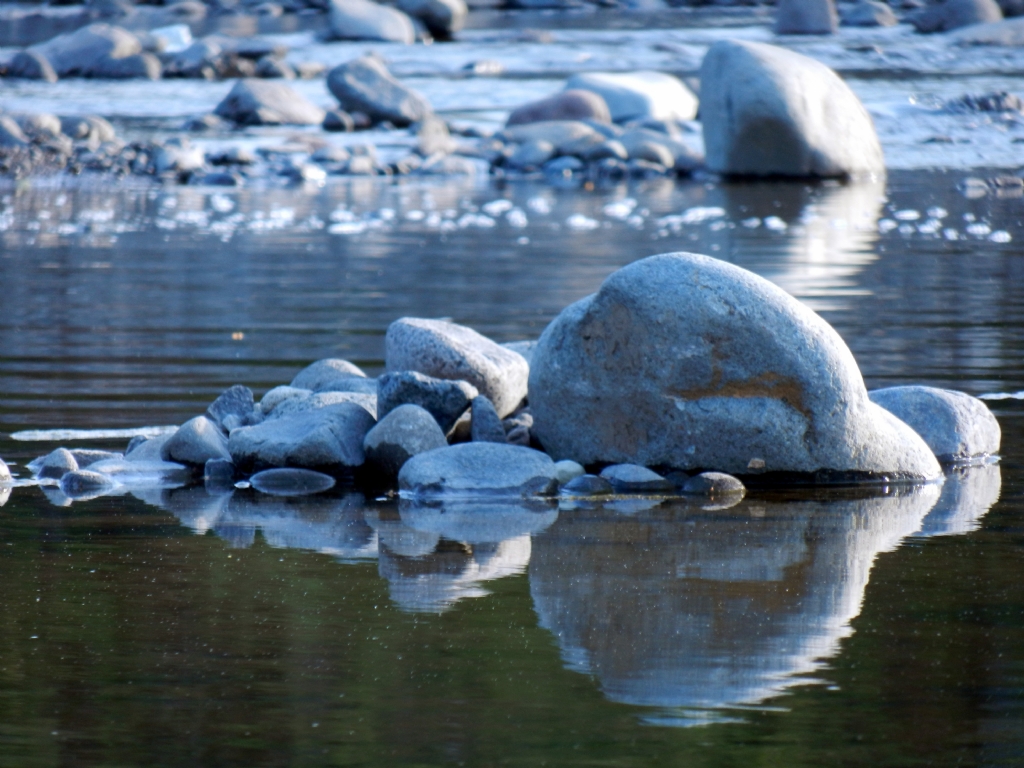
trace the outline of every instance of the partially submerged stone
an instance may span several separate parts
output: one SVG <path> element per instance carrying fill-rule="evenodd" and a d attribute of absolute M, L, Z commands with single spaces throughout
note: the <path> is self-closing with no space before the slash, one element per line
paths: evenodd
<path fill-rule="evenodd" d="M 564 485 L 574 479 L 586 474 L 585 468 L 576 462 L 571 460 L 563 460 L 555 463 L 556 478 L 560 485 Z"/>
<path fill-rule="evenodd" d="M 583 474 L 572 479 L 563 485 L 561 490 L 564 495 L 585 497 L 598 496 L 605 496 L 613 494 L 616 490 L 611 481 L 607 478 L 590 474 Z"/>
<path fill-rule="evenodd" d="M 647 468 L 636 464 L 617 464 L 606 467 L 599 476 L 608 481 L 617 493 L 672 493 L 676 487 L 667 479 Z"/>
<path fill-rule="evenodd" d="M 396 371 L 380 376 L 377 381 L 378 417 L 382 418 L 401 405 L 410 404 L 423 408 L 434 418 L 442 431 L 446 434 L 452 429 L 457 421 L 468 409 L 472 401 L 478 394 L 478 389 L 466 381 L 440 379 L 415 371 Z"/>
<path fill-rule="evenodd" d="M 775 28 L 776 35 L 823 35 L 834 34 L 838 29 L 839 17 L 833 0 L 779 0 Z"/>
<path fill-rule="evenodd" d="M 87 468 L 100 461 L 115 459 L 119 460 L 124 458 L 123 454 L 116 452 L 93 449 L 71 449 L 70 452 L 78 464 L 79 468 Z"/>
<path fill-rule="evenodd" d="M 922 437 L 941 462 L 967 461 L 999 453 L 1001 434 L 999 423 L 984 402 L 965 393 L 926 386 L 899 386 L 869 392 L 870 400 L 885 409 L 910 426 Z"/>
<path fill-rule="evenodd" d="M 839 177 L 884 172 L 884 159 L 871 117 L 851 89 L 835 72 L 816 60 L 782 48 L 759 43 L 732 40 L 715 43 L 708 52 L 701 67 L 702 90 L 701 117 L 703 124 L 708 168 L 715 172 L 734 175 Z"/>
<path fill-rule="evenodd" d="M 115 481 L 105 474 L 89 470 L 77 470 L 66 473 L 60 480 L 60 490 L 67 496 L 73 499 L 87 497 L 91 498 L 113 490 L 116 486 Z"/>
<path fill-rule="evenodd" d="M 649 257 L 614 272 L 595 294 L 567 307 L 545 330 L 534 353 L 529 389 L 536 436 L 553 458 L 590 463 L 624 463 L 692 469 L 711 468 L 729 473 L 794 472 L 910 480 L 936 479 L 941 470 L 931 451 L 915 432 L 869 399 L 854 358 L 838 334 L 815 313 L 770 282 L 736 266 L 697 254 L 677 253 Z"/>
<path fill-rule="evenodd" d="M 328 475 L 307 469 L 291 468 L 276 468 L 259 472 L 251 476 L 249 481 L 252 487 L 262 493 L 277 496 L 296 496 L 317 494 L 329 490 L 335 486 L 336 482 L 334 478 Z"/>
<path fill-rule="evenodd" d="M 29 468 L 39 479 L 54 479 L 58 480 L 65 474 L 79 469 L 79 464 L 70 451 L 65 448 L 57 448 L 49 454 L 29 464 Z"/>
<path fill-rule="evenodd" d="M 7 464 L 0 458 L 0 485 L 10 485 L 13 481 L 13 477 Z"/>
<path fill-rule="evenodd" d="M 333 473 L 344 472 L 364 464 L 363 439 L 374 423 L 373 417 L 362 407 L 354 403 L 341 403 L 312 411 L 298 413 L 267 421 L 258 425 L 236 429 L 230 435 L 228 446 L 233 462 L 241 468 L 282 467 L 287 466 L 316 469 Z"/>
<path fill-rule="evenodd" d="M 462 496 L 504 494 L 518 495 L 535 493 L 538 488 L 556 482 L 554 463 L 546 454 L 524 447 L 481 442 L 475 443 L 470 442 L 430 451 L 415 456 L 406 463 L 399 474 L 399 488 L 407 494 L 426 496 Z"/>
<path fill-rule="evenodd" d="M 681 489 L 684 494 L 710 497 L 714 499 L 725 497 L 745 494 L 746 488 L 739 479 L 731 475 L 719 472 L 703 472 L 688 479 Z"/>
<path fill-rule="evenodd" d="M 436 378 L 467 381 L 489 398 L 502 419 L 519 406 L 526 394 L 529 365 L 522 356 L 495 343 L 470 328 L 441 320 L 414 318 L 402 318 L 392 323 L 388 329 L 385 341 L 386 364 L 389 371 L 413 370 Z"/>
<path fill-rule="evenodd" d="M 652 71 L 636 71 L 627 73 L 607 72 L 593 72 L 574 74 L 566 83 L 566 89 L 579 89 L 591 91 L 601 96 L 609 108 L 611 120 L 617 123 L 649 119 L 685 121 L 694 119 L 698 109 L 698 99 L 682 81 L 669 74 Z"/>
<path fill-rule="evenodd" d="M 228 94 L 216 107 L 215 114 L 243 125 L 321 125 L 325 116 L 325 110 L 311 102 L 284 82 L 248 78 L 237 81 Z"/>
<path fill-rule="evenodd" d="M 125 452 L 125 459 L 129 461 L 162 461 L 163 447 L 174 433 L 147 438 L 143 437 L 135 438 L 130 442 Z"/>
<path fill-rule="evenodd" d="M 445 435 L 432 414 L 415 404 L 403 404 L 393 409 L 376 424 L 366 435 L 363 444 L 367 462 L 386 477 L 396 478 L 401 468 L 411 457 L 427 451 L 447 446 Z"/>
<path fill-rule="evenodd" d="M 230 459 L 225 435 L 214 422 L 205 416 L 198 416 L 188 421 L 179 428 L 162 447 L 161 458 L 168 461 L 202 467 L 209 459 Z"/>
<path fill-rule="evenodd" d="M 388 121 L 400 127 L 422 120 L 433 113 L 431 106 L 422 96 L 403 85 L 393 77 L 381 59 L 373 55 L 366 55 L 350 61 L 331 70 L 327 77 L 327 85 L 330 91 L 338 100 L 342 108 L 350 113 L 361 112 L 368 116 L 372 122 Z"/>

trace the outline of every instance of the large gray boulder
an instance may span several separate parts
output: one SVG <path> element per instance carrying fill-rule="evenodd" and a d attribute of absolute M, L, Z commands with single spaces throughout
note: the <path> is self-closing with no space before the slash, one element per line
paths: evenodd
<path fill-rule="evenodd" d="M 98 76 L 103 67 L 112 66 L 110 61 L 142 54 L 142 45 L 138 38 L 126 29 L 103 23 L 94 23 L 70 33 L 59 35 L 45 42 L 29 47 L 25 52 L 39 55 L 48 62 L 59 77 L 78 76 Z"/>
<path fill-rule="evenodd" d="M 924 33 L 943 32 L 979 24 L 988 24 L 998 22 L 1004 18 L 1001 9 L 996 0 L 946 0 L 944 2 L 928 6 L 908 16 L 906 20 L 911 23 L 918 32 Z"/>
<path fill-rule="evenodd" d="M 595 294 L 567 307 L 545 330 L 534 353 L 529 385 L 534 434 L 554 459 L 572 459 L 580 463 L 629 463 L 685 469 L 711 469 L 735 474 L 786 473 L 820 473 L 821 480 L 848 476 L 916 480 L 936 479 L 941 468 L 926 444 L 912 429 L 870 401 L 854 357 L 837 333 L 818 315 L 768 281 L 738 267 L 705 256 L 677 252 L 643 259 L 613 273 Z"/>
<path fill-rule="evenodd" d="M 1001 432 L 998 422 L 984 402 L 965 393 L 926 386 L 900 386 L 872 391 L 869 395 L 871 401 L 885 409 L 910 426 L 921 436 L 941 462 L 956 462 L 997 454 L 1000 448 Z"/>
<path fill-rule="evenodd" d="M 412 457 L 424 452 L 447 446 L 445 435 L 432 415 L 418 405 L 406 404 L 394 409 L 367 433 L 363 445 L 367 462 L 375 467 L 383 476 L 396 478 L 402 466 Z"/>
<path fill-rule="evenodd" d="M 399 486 L 402 491 L 415 496 L 462 496 L 535 493 L 557 483 L 554 462 L 546 454 L 525 447 L 482 442 L 465 443 L 421 453 L 407 461 L 399 474 Z"/>
<path fill-rule="evenodd" d="M 414 371 L 400 371 L 382 375 L 377 381 L 378 417 L 382 418 L 393 410 L 405 404 L 416 405 L 427 411 L 436 421 L 443 433 L 447 434 L 469 407 L 472 400 L 479 394 L 477 388 L 465 381 L 439 379 Z"/>
<path fill-rule="evenodd" d="M 403 85 L 392 76 L 381 59 L 374 55 L 365 55 L 332 69 L 327 76 L 327 87 L 338 100 L 342 109 L 351 112 L 361 112 L 367 115 L 374 121 L 389 121 L 397 126 L 405 126 L 424 119 L 433 113 L 431 106 L 423 97 Z"/>
<path fill-rule="evenodd" d="M 833 0 L 779 0 L 775 29 L 776 34 L 785 35 L 795 35 L 806 34 L 821 35 L 832 34 L 837 31 L 839 19 Z"/>
<path fill-rule="evenodd" d="M 385 340 L 386 367 L 390 371 L 413 370 L 436 378 L 467 381 L 490 399 L 501 418 L 510 415 L 526 396 L 529 365 L 522 356 L 493 342 L 470 328 L 441 320 L 414 318 L 402 318 L 389 325 Z"/>
<path fill-rule="evenodd" d="M 267 421 L 255 426 L 238 428 L 232 431 L 228 443 L 232 460 L 241 469 L 287 466 L 316 469 L 330 473 L 343 472 L 364 464 L 363 439 L 374 423 L 373 417 L 362 407 L 354 403 L 341 403 L 313 411 L 303 412 Z"/>
<path fill-rule="evenodd" d="M 396 4 L 399 10 L 422 22 L 433 37 L 439 40 L 450 40 L 456 32 L 463 28 L 468 12 L 468 7 L 464 0 L 399 0 Z"/>
<path fill-rule="evenodd" d="M 314 104 L 283 82 L 250 78 L 237 80 L 228 95 L 215 107 L 215 114 L 243 125 L 321 125 L 325 116 L 325 110 Z"/>
<path fill-rule="evenodd" d="M 196 466 L 202 466 L 211 459 L 231 460 L 227 445 L 227 439 L 215 422 L 205 416 L 198 416 L 186 422 L 162 445 L 161 458 L 166 461 Z"/>
<path fill-rule="evenodd" d="M 847 85 L 826 65 L 799 54 L 766 44 L 740 41 L 721 41 L 711 47 L 701 67 L 702 90 L 701 117 L 703 124 L 708 169 L 722 174 L 762 176 L 771 175 L 835 177 L 885 172 L 883 155 L 870 115 Z"/>
<path fill-rule="evenodd" d="M 579 89 L 593 92 L 601 96 L 608 106 L 612 121 L 622 123 L 634 120 L 668 120 L 685 121 L 694 119 L 698 109 L 698 99 L 682 81 L 669 74 L 652 71 L 637 71 L 626 73 L 594 72 L 575 74 L 567 80 L 566 89 Z"/>
<path fill-rule="evenodd" d="M 508 126 L 555 120 L 593 120 L 606 123 L 611 121 L 609 109 L 602 96 L 590 90 L 570 89 L 539 100 L 522 105 L 511 112 L 507 120 Z"/>
<path fill-rule="evenodd" d="M 329 10 L 329 35 L 330 39 L 349 40 L 370 40 L 410 44 L 415 42 L 416 35 L 413 23 L 407 15 L 399 10 L 366 0 L 331 0 Z"/>

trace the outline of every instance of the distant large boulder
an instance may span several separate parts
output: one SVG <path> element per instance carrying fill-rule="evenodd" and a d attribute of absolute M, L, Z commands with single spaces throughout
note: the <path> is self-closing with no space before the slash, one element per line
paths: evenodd
<path fill-rule="evenodd" d="M 741 41 L 721 41 L 711 47 L 701 67 L 702 96 L 701 109 L 708 169 L 729 175 L 838 177 L 884 172 L 883 155 L 871 117 L 856 96 L 834 71 L 817 61 L 788 50 L 766 44 Z"/>
<path fill-rule="evenodd" d="M 685 121 L 695 119 L 698 107 L 698 99 L 682 81 L 669 74 L 652 71 L 637 71 L 625 73 L 595 72 L 575 74 L 567 80 L 566 89 L 575 89 L 591 91 L 601 96 L 609 108 L 612 121 L 620 123 L 636 120 L 670 120 Z"/>
<path fill-rule="evenodd" d="M 317 106 L 283 82 L 246 78 L 237 81 L 228 94 L 216 107 L 215 114 L 243 125 L 279 125 L 283 124 L 306 125 L 321 125 L 325 116 L 325 110 Z"/>
<path fill-rule="evenodd" d="M 776 34 L 785 35 L 814 34 L 819 35 L 832 34 L 837 31 L 839 19 L 834 0 L 779 0 L 775 29 Z"/>
<path fill-rule="evenodd" d="M 973 25 L 1000 22 L 1003 18 L 1003 13 L 996 0 L 946 0 L 944 2 L 928 6 L 908 16 L 906 20 L 913 25 L 916 31 L 923 33 L 943 32 Z"/>
<path fill-rule="evenodd" d="M 463 28 L 468 12 L 468 8 L 465 0 L 398 0 L 397 5 L 398 9 L 413 18 L 420 20 L 437 40 L 450 40 L 454 34 Z"/>
<path fill-rule="evenodd" d="M 327 77 L 327 87 L 345 111 L 366 113 L 374 122 L 389 121 L 397 126 L 405 126 L 422 120 L 433 113 L 431 106 L 422 96 L 403 85 L 391 75 L 384 63 L 379 57 L 369 54 L 352 60 L 331 70 Z"/>
<path fill-rule="evenodd" d="M 329 37 L 333 39 L 350 40 L 369 40 L 410 44 L 415 42 L 416 35 L 414 26 L 408 15 L 399 10 L 367 0 L 331 0 L 329 8 Z"/>
<path fill-rule="evenodd" d="M 912 429 L 870 401 L 854 357 L 836 332 L 819 316 L 773 284 L 741 268 L 705 256 L 679 253 L 648 257 L 613 273 L 595 294 L 568 307 L 545 329 L 532 358 L 529 392 L 534 434 L 554 459 L 572 459 L 582 464 L 629 463 L 685 469 L 711 469 L 735 474 L 816 473 L 821 480 L 852 477 L 924 480 L 938 477 L 941 468 L 926 444 Z"/>
<path fill-rule="evenodd" d="M 117 61 L 131 57 L 138 57 L 142 52 L 141 42 L 134 34 L 123 28 L 103 23 L 95 23 L 69 33 L 59 35 L 45 42 L 30 47 L 24 52 L 47 61 L 57 76 L 104 77 L 104 71 L 115 72 L 114 77 L 121 77 L 126 68 L 136 72 L 152 66 L 153 57 L 133 58 L 129 64 Z"/>

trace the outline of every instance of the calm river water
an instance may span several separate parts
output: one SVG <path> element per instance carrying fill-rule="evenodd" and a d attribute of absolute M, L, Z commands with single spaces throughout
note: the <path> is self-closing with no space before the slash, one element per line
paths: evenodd
<path fill-rule="evenodd" d="M 950 475 L 943 486 L 756 493 L 728 510 L 675 503 L 571 507 L 411 508 L 346 492 L 297 501 L 208 493 L 202 488 L 139 492 L 66 505 L 50 488 L 16 487 L 0 511 L 0 764 L 24 766 L 208 765 L 815 766 L 1024 765 L 1024 399 L 991 399 L 1004 432 L 1002 462 Z M 961 194 L 962 173 L 901 171 L 870 184 L 663 182 L 587 191 L 529 183 L 352 181 L 288 190 L 29 185 L 0 191 L 0 455 L 24 474 L 23 463 L 60 445 L 122 448 L 127 440 L 26 431 L 120 429 L 182 423 L 234 382 L 263 393 L 318 357 L 345 357 L 379 372 L 387 324 L 403 315 L 451 317 L 501 341 L 534 338 L 563 306 L 593 291 L 613 269 L 653 253 L 689 249 L 735 262 L 772 280 L 823 314 L 850 344 L 869 387 L 919 382 L 986 394 L 1024 391 L 1024 202 L 1021 197 Z"/>

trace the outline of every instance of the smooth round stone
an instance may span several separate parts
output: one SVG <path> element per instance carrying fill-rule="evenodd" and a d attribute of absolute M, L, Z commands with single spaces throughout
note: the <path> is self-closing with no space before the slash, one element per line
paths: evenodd
<path fill-rule="evenodd" d="M 310 470 L 291 468 L 281 468 L 262 471 L 251 476 L 250 483 L 253 488 L 265 494 L 279 496 L 293 496 L 314 494 L 323 492 L 333 488 L 336 482 L 331 476 Z"/>
<path fill-rule="evenodd" d="M 100 461 L 115 459 L 123 459 L 124 455 L 120 453 L 110 451 L 91 449 L 71 449 L 70 452 L 78 464 L 78 468 L 87 468 L 93 464 Z"/>
<path fill-rule="evenodd" d="M 315 392 L 332 391 L 336 384 L 346 385 L 352 377 L 365 379 L 366 375 L 358 366 L 344 359 L 329 358 L 316 361 L 297 373 L 289 385 L 294 388 L 311 390 Z M 315 160 L 329 160 L 333 162 L 339 162 L 349 159 L 349 153 L 342 148 L 332 148 L 332 153 L 328 154 L 325 148 L 314 155 Z M 338 155 L 333 154 L 339 150 Z"/>
<path fill-rule="evenodd" d="M 569 460 L 563 460 L 555 463 L 556 478 L 560 485 L 564 485 L 576 478 L 586 474 L 584 467 L 575 461 Z"/>
<path fill-rule="evenodd" d="M 671 482 L 660 475 L 645 467 L 633 464 L 620 464 L 607 467 L 601 472 L 601 478 L 607 480 L 617 492 L 624 493 L 632 492 L 649 493 L 662 493 L 675 491 L 675 487 Z"/>
<path fill-rule="evenodd" d="M 7 464 L 0 458 L 0 485 L 8 485 L 13 482 L 13 478 Z"/>
<path fill-rule="evenodd" d="M 728 495 L 745 494 L 746 489 L 742 482 L 734 476 L 718 472 L 704 472 L 689 479 L 682 487 L 682 492 L 689 495 L 700 495 L 714 498 Z"/>
<path fill-rule="evenodd" d="M 89 470 L 77 470 L 66 473 L 60 480 L 60 490 L 70 498 L 98 495 L 113 489 L 116 484 L 109 476 Z"/>
<path fill-rule="evenodd" d="M 36 476 L 41 479 L 59 479 L 68 473 L 79 469 L 79 465 L 73 454 L 65 448 L 57 448 L 42 459 L 36 467 Z"/>
<path fill-rule="evenodd" d="M 615 490 L 611 482 L 604 478 L 594 475 L 588 474 L 584 474 L 574 478 L 562 486 L 562 493 L 566 495 L 579 496 L 590 496 L 609 495 L 613 494 Z"/>

